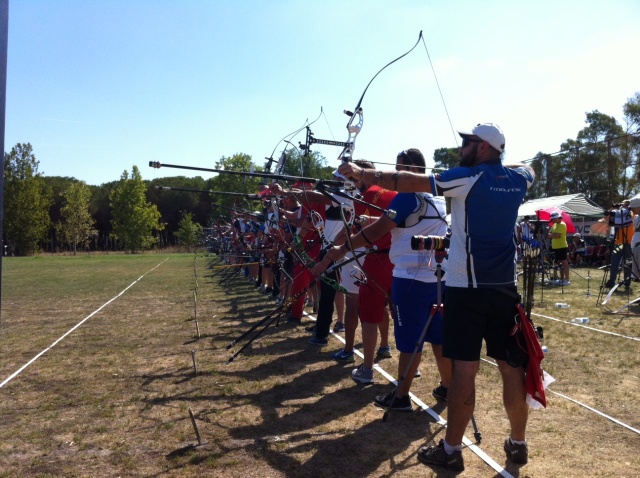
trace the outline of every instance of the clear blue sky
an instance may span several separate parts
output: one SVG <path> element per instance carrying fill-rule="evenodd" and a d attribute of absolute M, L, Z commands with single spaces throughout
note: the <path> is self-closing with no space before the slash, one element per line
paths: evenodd
<path fill-rule="evenodd" d="M 31 143 L 44 175 L 70 176 L 96 185 L 119 179 L 123 171 L 138 165 L 144 179 L 195 173 L 167 168 L 155 170 L 148 167 L 149 160 L 211 168 L 217 159 L 240 152 L 248 154 L 261 166 L 281 138 L 317 116 L 323 107 L 325 114 L 312 128 L 317 138 L 345 141 L 347 117 L 341 111 L 354 108 L 366 84 L 383 65 L 412 47 L 422 29 L 454 129 L 467 129 L 479 122 L 497 122 L 506 134 L 506 161 L 527 160 L 540 151 L 551 153 L 585 126 L 585 113 L 597 109 L 622 121 L 622 106 L 640 87 L 640 67 L 637 50 L 640 43 L 640 4 L 637 0 L 433 1 L 172 0 L 10 0 L 6 134 L 5 150 L 22 141 Z M 394 162 L 398 150 L 417 146 L 431 159 L 435 148 L 456 146 L 423 44 L 409 55 L 384 71 L 372 84 L 364 100 L 364 127 L 356 142 L 355 157 Z M 315 146 L 335 166 L 339 147 Z M 305 140 L 301 133 L 293 142 Z"/>

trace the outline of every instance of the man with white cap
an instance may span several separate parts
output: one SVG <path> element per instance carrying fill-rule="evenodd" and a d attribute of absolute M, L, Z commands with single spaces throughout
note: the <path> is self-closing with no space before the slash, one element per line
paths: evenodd
<path fill-rule="evenodd" d="M 504 134 L 496 124 L 486 123 L 478 125 L 468 132 L 458 132 L 462 138 L 460 166 L 441 173 L 428 175 L 409 172 L 379 172 L 359 168 L 351 163 L 342 164 L 338 170 L 347 177 L 367 181 L 402 192 L 424 192 L 451 197 L 451 237 L 444 308 L 443 341 L 443 355 L 453 360 L 452 378 L 447 397 L 449 412 L 445 438 L 436 446 L 421 447 L 418 451 L 418 459 L 426 464 L 441 466 L 453 471 L 463 471 L 462 438 L 473 413 L 475 404 L 475 378 L 479 368 L 483 338 L 486 343 L 488 355 L 496 360 L 503 382 L 503 401 L 511 427 L 510 437 L 505 440 L 504 447 L 507 456 L 512 462 L 523 464 L 529 459 L 525 435 L 528 412 L 526 397 L 524 368 L 509 366 L 506 360 L 507 341 L 516 311 L 517 289 L 516 262 L 516 237 L 514 229 L 519 207 L 534 179 L 534 171 L 526 165 L 505 166 L 500 162 L 505 144 Z"/>

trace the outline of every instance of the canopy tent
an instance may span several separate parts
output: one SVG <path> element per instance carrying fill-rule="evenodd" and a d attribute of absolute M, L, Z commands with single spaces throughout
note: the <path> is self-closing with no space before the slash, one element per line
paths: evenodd
<path fill-rule="evenodd" d="M 536 211 L 542 210 L 555 209 L 565 212 L 572 216 L 595 217 L 603 217 L 605 209 L 586 197 L 583 193 L 535 199 L 527 201 L 520 206 L 518 214 L 520 217 L 527 215 L 534 219 L 536 216 Z"/>

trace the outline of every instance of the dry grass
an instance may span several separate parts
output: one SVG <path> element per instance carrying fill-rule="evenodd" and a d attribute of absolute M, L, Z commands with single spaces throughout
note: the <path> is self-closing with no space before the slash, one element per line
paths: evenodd
<path fill-rule="evenodd" d="M 284 324 L 270 327 L 231 364 L 226 346 L 275 307 L 241 279 L 221 287 L 204 267 L 210 258 L 197 256 L 199 340 L 194 340 L 194 255 L 147 254 L 136 256 L 101 255 L 4 259 L 2 316 L 0 320 L 0 382 L 124 288 L 157 265 L 124 294 L 88 320 L 0 390 L 0 476 L 226 476 L 269 477 L 452 476 L 418 463 L 415 454 L 420 445 L 439 440 L 445 433 L 427 413 L 391 414 L 384 424 L 381 411 L 371 404 L 372 397 L 390 388 L 379 374 L 373 386 L 361 387 L 348 378 L 351 367 L 334 364 L 328 353 L 341 347 L 335 338 L 322 350 L 307 344 L 308 333 Z M 544 367 L 559 381 L 550 388 L 639 429 L 639 342 L 566 323 L 576 316 L 590 316 L 589 327 L 634 337 L 640 336 L 639 316 L 608 315 L 603 307 L 595 307 L 601 272 L 591 270 L 587 297 L 586 269 L 576 269 L 569 288 L 550 287 L 536 293 L 536 323 L 545 327 L 545 344 L 550 348 Z M 529 431 L 531 462 L 520 469 L 505 462 L 501 446 L 509 427 L 500 403 L 499 373 L 491 364 L 483 363 L 478 378 L 477 422 L 483 437 L 481 448 L 514 476 L 529 477 L 640 476 L 640 435 L 550 392 L 548 410 L 531 412 Z M 421 367 L 424 377 L 414 382 L 413 392 L 446 418 L 446 409 L 429 396 L 437 378 L 431 359 Z M 497 474 L 468 449 L 464 451 L 467 470 L 460 476 L 491 477 Z M 205 445 L 198 447 L 187 409 L 193 409 Z M 615 295 L 610 304 L 612 311 L 622 306 L 627 296 Z M 194 376 L 190 351 L 195 350 L 199 374 Z M 395 357 L 380 364 L 393 374 Z M 555 302 L 570 303 L 570 309 L 556 309 Z"/>

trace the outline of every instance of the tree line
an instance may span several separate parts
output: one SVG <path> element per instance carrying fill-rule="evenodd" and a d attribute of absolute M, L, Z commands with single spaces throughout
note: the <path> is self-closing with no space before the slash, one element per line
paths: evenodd
<path fill-rule="evenodd" d="M 72 177 L 44 176 L 38 171 L 39 163 L 30 143 L 18 143 L 6 154 L 4 163 L 5 185 L 3 244 L 7 255 L 31 255 L 38 252 L 119 251 L 137 252 L 153 248 L 163 248 L 181 245 L 190 247 L 203 228 L 219 221 L 231 221 L 231 210 L 261 210 L 260 204 L 241 197 L 211 194 L 202 191 L 256 193 L 261 178 L 223 174 L 206 180 L 199 176 L 191 177 L 179 176 L 144 180 L 137 166 L 133 166 L 131 172 L 124 170 L 120 179 L 97 186 L 89 185 Z M 286 152 L 287 159 L 283 174 L 330 178 L 332 169 L 326 166 L 326 159 L 316 152 L 306 156 L 294 150 Z M 249 172 L 252 168 L 251 157 L 245 154 L 237 154 L 217 160 L 213 168 Z M 194 190 L 167 191 L 155 188 L 157 186 Z"/>
<path fill-rule="evenodd" d="M 206 180 L 199 176 L 192 177 L 180 176 L 143 180 L 139 169 L 134 165 L 130 173 L 125 170 L 119 180 L 94 186 L 70 177 L 47 177 L 38 172 L 39 165 L 30 143 L 20 143 L 5 155 L 4 246 L 7 253 L 17 255 L 29 255 L 40 251 L 53 252 L 101 251 L 122 250 L 134 252 L 156 247 L 162 248 L 189 244 L 200 229 L 219 221 L 231 221 L 231 210 L 260 211 L 260 203 L 241 197 L 202 192 L 158 190 L 156 186 L 207 191 L 255 193 L 261 180 L 257 177 L 221 174 Z M 563 142 L 556 153 L 540 152 L 528 161 L 536 173 L 537 178 L 526 199 L 581 193 L 606 208 L 638 193 L 640 189 L 640 91 L 624 103 L 622 125 L 613 117 L 595 110 L 586 113 L 585 126 L 576 136 Z M 283 175 L 331 178 L 332 168 L 327 166 L 326 158 L 316 152 L 306 154 L 290 148 L 284 153 L 286 157 Z M 213 169 L 262 172 L 269 162 L 262 167 L 253 165 L 250 155 L 240 153 L 218 159 Z M 459 163 L 459 148 L 438 148 L 433 155 L 436 168 L 448 168 Z"/>

